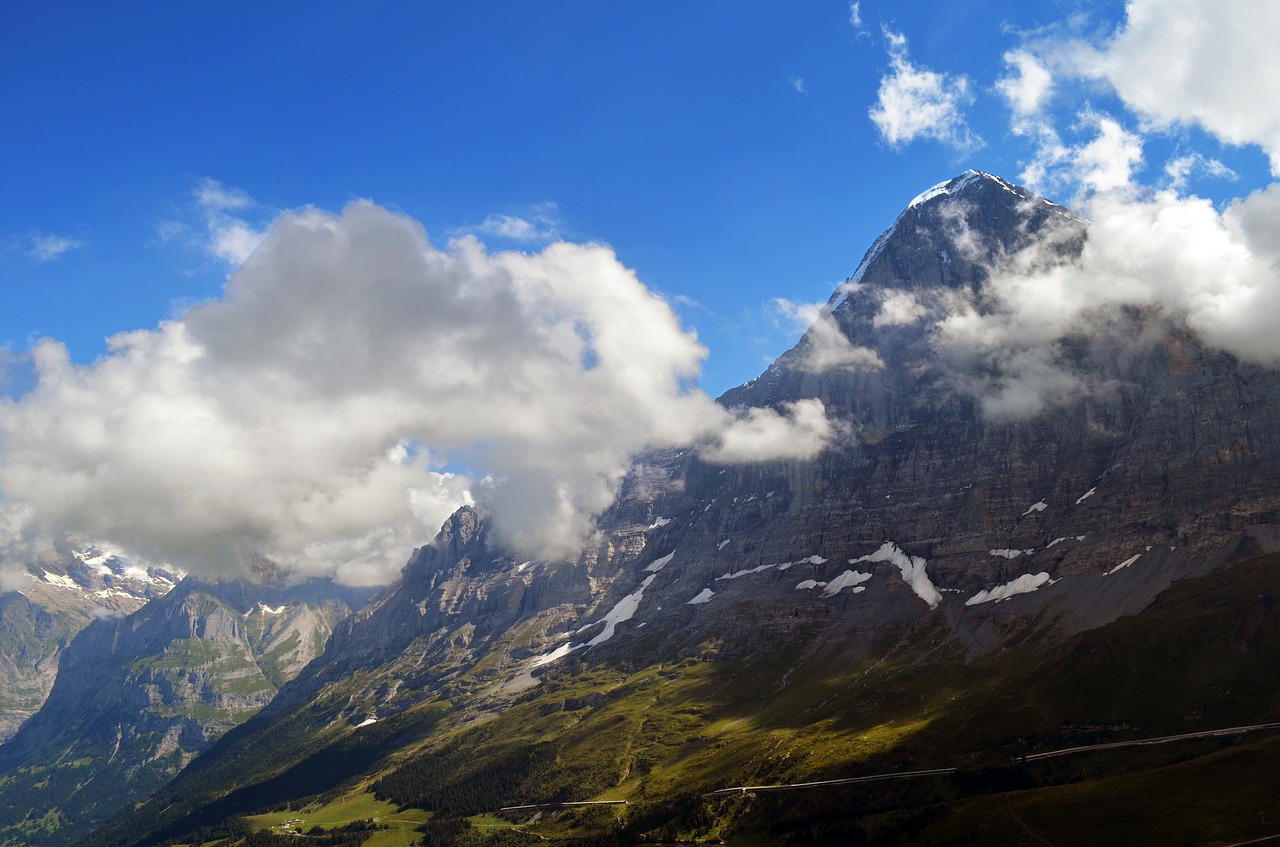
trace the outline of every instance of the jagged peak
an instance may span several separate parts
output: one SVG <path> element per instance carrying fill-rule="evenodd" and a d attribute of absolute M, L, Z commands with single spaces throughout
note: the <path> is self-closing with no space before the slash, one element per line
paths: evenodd
<path fill-rule="evenodd" d="M 872 244 L 853 273 L 833 293 L 826 307 L 829 312 L 835 312 L 845 304 L 850 293 L 858 287 L 873 264 L 888 247 L 892 239 L 915 232 L 926 219 L 933 225 L 941 203 L 962 199 L 971 202 L 976 207 L 991 204 L 1017 210 L 1024 215 L 1034 209 L 1036 214 L 1048 212 L 1083 222 L 1063 207 L 1001 177 L 974 169 L 969 169 L 956 176 L 930 187 L 913 198 L 890 226 Z"/>

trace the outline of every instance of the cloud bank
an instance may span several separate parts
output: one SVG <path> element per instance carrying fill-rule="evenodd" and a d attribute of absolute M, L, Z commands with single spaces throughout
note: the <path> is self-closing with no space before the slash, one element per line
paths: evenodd
<path fill-rule="evenodd" d="M 604 246 L 555 243 L 536 253 L 491 252 L 469 237 L 437 249 L 415 221 L 363 200 L 336 214 L 313 210 L 285 213 L 230 279 L 222 296 L 156 328 L 111 337 L 108 355 L 90 366 L 74 364 L 62 344 L 45 338 L 31 351 L 39 383 L 21 399 L 0 401 L 0 486 L 15 520 L 55 536 L 72 532 L 198 572 L 233 568 L 250 554 L 261 553 L 301 573 L 333 574 L 350 583 L 379 583 L 394 577 L 413 546 L 428 540 L 451 510 L 474 497 L 491 510 L 502 541 L 525 553 L 547 559 L 575 557 L 595 515 L 609 506 L 632 455 L 645 446 L 696 443 L 713 462 L 811 458 L 833 434 L 820 403 L 799 403 L 784 414 L 758 409 L 734 416 L 692 386 L 706 352 L 680 324 L 667 303 L 653 294 Z M 242 198 L 212 183 L 199 203 L 213 214 L 226 215 Z"/>
<path fill-rule="evenodd" d="M 1280 172 L 1280 101 L 1269 95 L 1280 82 L 1280 57 L 1268 36 L 1280 22 L 1280 6 L 1255 0 L 1233 4 L 1230 13 L 1204 0 L 1129 0 L 1125 23 L 1097 44 L 1067 35 L 1040 34 L 1004 57 L 1010 73 L 995 86 L 1010 108 L 1012 131 L 1032 141 L 1032 155 L 1021 178 L 1034 188 L 1075 189 L 1072 206 L 1090 220 L 1078 261 L 1063 262 L 1059 249 L 1073 227 L 1053 233 L 1016 256 L 998 257 L 982 292 L 956 301 L 938 324 L 939 345 L 961 372 L 960 384 L 980 398 L 987 415 L 996 419 L 1020 418 L 1107 389 L 1071 365 L 1064 346 L 1072 337 L 1088 337 L 1135 352 L 1152 343 L 1160 327 L 1186 326 L 1211 346 L 1265 367 L 1280 367 L 1280 242 L 1280 183 L 1219 206 L 1184 192 L 1190 174 L 1229 179 L 1235 176 L 1223 163 L 1198 151 L 1181 151 L 1160 168 L 1161 189 L 1142 184 L 1144 149 L 1151 135 L 1198 127 L 1225 144 L 1254 144 L 1269 157 L 1273 173 Z M 1079 139 L 1065 142 L 1049 108 L 1082 82 L 1106 86 L 1129 114 L 1106 114 L 1081 105 L 1069 130 Z"/>

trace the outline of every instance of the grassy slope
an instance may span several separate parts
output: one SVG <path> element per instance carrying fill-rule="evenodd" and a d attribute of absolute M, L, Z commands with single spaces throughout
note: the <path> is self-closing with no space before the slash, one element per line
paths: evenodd
<path fill-rule="evenodd" d="M 628 808 L 567 811 L 548 815 L 530 829 L 549 839 L 629 827 L 629 836 L 753 839 L 757 843 L 804 843 L 806 838 L 880 836 L 885 842 L 1016 843 L 1030 835 L 1009 815 L 1010 804 L 1029 826 L 1050 828 L 1066 843 L 1102 843 L 1121 813 L 1171 832 L 1238 840 L 1255 836 L 1259 800 L 1252 787 L 1280 795 L 1274 746 L 1263 743 L 1217 752 L 1217 742 L 1173 750 L 1142 750 L 1052 761 L 1025 771 L 977 771 L 975 776 L 705 802 L 697 794 L 730 785 L 793 781 L 957 764 L 969 769 L 1007 765 L 1028 751 L 1267 720 L 1280 713 L 1280 645 L 1273 602 L 1280 584 L 1280 558 L 1266 557 L 1171 588 L 1149 611 L 1071 640 L 1046 654 L 1028 645 L 966 664 L 936 616 L 913 628 L 883 633 L 877 661 L 856 660 L 836 638 L 819 647 L 798 642 L 750 659 L 721 660 L 716 643 L 702 644 L 683 660 L 634 669 L 566 664 L 546 673 L 542 684 L 497 711 L 483 712 L 478 700 L 441 701 L 358 731 L 332 729 L 332 744 L 312 734 L 318 715 L 301 716 L 276 730 L 312 752 L 280 763 L 268 782 L 242 788 L 213 806 L 201 822 L 266 803 L 345 789 L 360 794 L 375 785 L 384 798 L 455 815 L 494 810 L 497 805 L 606 798 L 632 801 Z M 1189 803 L 1186 793 L 1208 779 L 1231 801 Z M 215 795 L 233 776 L 225 757 L 208 785 Z M 1071 784 L 1005 794 L 1035 781 Z M 1188 763 L 1170 764 L 1187 753 L 1204 754 Z M 324 762 L 343 763 L 316 779 Z"/>

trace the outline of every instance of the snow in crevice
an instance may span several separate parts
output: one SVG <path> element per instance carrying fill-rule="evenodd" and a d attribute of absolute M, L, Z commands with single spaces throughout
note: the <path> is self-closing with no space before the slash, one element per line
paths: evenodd
<path fill-rule="evenodd" d="M 48 571 L 43 571 L 43 580 L 49 584 L 62 588 L 75 589 L 81 588 L 76 582 L 68 577 L 52 573 Z"/>
<path fill-rule="evenodd" d="M 720 551 L 731 542 L 731 539 L 723 539 L 717 546 L 717 550 Z"/>
<path fill-rule="evenodd" d="M 614 637 L 617 625 L 631 619 L 638 609 L 645 590 L 656 577 L 656 573 L 644 579 L 639 589 L 623 598 L 607 613 L 602 622 L 604 626 L 602 631 L 584 645 L 588 647 L 596 646 Z"/>
<path fill-rule="evenodd" d="M 377 718 L 373 716 L 369 716 L 359 723 L 355 725 L 356 729 L 365 727 L 374 724 L 378 722 Z"/>
<path fill-rule="evenodd" d="M 1048 573 L 1041 572 L 1036 574 L 1025 574 L 1010 582 L 979 592 L 967 600 L 965 606 L 971 606 L 990 602 L 1007 600 L 1013 596 L 1031 592 L 1052 581 Z"/>
<path fill-rule="evenodd" d="M 664 568 L 674 558 L 675 551 L 674 551 L 660 558 L 656 559 L 643 569 L 644 572 L 649 572 L 656 573 Z"/>
<path fill-rule="evenodd" d="M 931 187 L 915 197 L 908 205 L 908 209 L 917 207 L 937 197 L 944 195 L 957 194 L 970 184 L 984 176 L 981 172 L 970 169 L 960 176 L 943 182 Z"/>
<path fill-rule="evenodd" d="M 568 655 L 577 648 L 566 642 L 554 650 L 534 658 L 530 667 L 540 667 L 558 660 Z"/>
<path fill-rule="evenodd" d="M 721 576 L 715 577 L 717 581 L 737 579 L 746 576 L 772 569 L 777 568 L 778 564 L 766 564 L 747 569 L 744 569 L 732 572 L 727 572 Z"/>
<path fill-rule="evenodd" d="M 284 613 L 287 607 L 283 605 L 276 607 L 269 606 L 263 603 L 258 603 L 258 609 L 262 614 L 276 616 Z"/>
<path fill-rule="evenodd" d="M 845 588 L 851 588 L 854 593 L 859 593 L 865 590 L 860 584 L 870 579 L 872 574 L 850 570 L 846 570 L 826 584 L 823 597 L 832 597 Z"/>
<path fill-rule="evenodd" d="M 704 588 L 700 593 L 686 603 L 686 605 L 699 605 L 707 603 L 715 596 L 715 592 L 710 588 Z"/>
<path fill-rule="evenodd" d="M 1008 559 L 1013 559 L 1023 555 L 1031 555 L 1035 552 L 1034 548 L 1022 550 L 1009 548 L 1003 548 L 999 549 L 993 549 L 989 551 L 989 555 L 997 557 L 1002 557 Z"/>
<path fill-rule="evenodd" d="M 1075 501 L 1077 506 L 1085 500 L 1091 496 L 1097 491 L 1096 487 L 1091 488 Z"/>
<path fill-rule="evenodd" d="M 1022 516 L 1026 516 L 1047 509 L 1047 504 L 1043 499 L 1029 506 Z"/>
<path fill-rule="evenodd" d="M 794 561 L 761 565 L 732 572 L 728 572 L 716 578 L 717 581 L 735 579 L 773 569 L 785 571 L 794 566 L 808 564 L 819 565 L 824 564 L 829 560 L 819 555 L 813 555 L 806 558 Z"/>
<path fill-rule="evenodd" d="M 655 518 L 653 523 L 649 525 L 648 529 L 652 530 L 666 525 L 670 523 L 672 519 L 660 516 L 659 516 Z"/>
<path fill-rule="evenodd" d="M 846 570 L 830 582 L 807 579 L 800 582 L 796 585 L 796 590 L 811 590 L 819 588 L 824 589 L 823 597 L 827 598 L 832 597 L 847 588 L 853 593 L 860 593 L 865 591 L 865 587 L 860 584 L 871 578 L 872 574 Z"/>
<path fill-rule="evenodd" d="M 1131 565 L 1139 559 L 1142 555 L 1141 553 L 1135 555 L 1119 564 L 1104 574 L 1104 576 L 1109 576 Z"/>
<path fill-rule="evenodd" d="M 926 569 L 926 560 L 921 557 L 908 555 L 891 541 L 886 541 L 879 549 L 872 554 L 849 560 L 850 565 L 862 562 L 890 562 L 899 568 L 903 579 L 912 589 L 916 595 L 926 602 L 932 610 L 941 603 L 941 595 L 928 576 Z"/>

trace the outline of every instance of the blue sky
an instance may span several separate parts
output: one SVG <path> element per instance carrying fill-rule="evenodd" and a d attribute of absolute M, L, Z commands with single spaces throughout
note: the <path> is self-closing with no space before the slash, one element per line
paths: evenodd
<path fill-rule="evenodd" d="M 631 456 L 646 443 L 698 444 L 711 461 L 809 457 L 851 426 L 817 404 L 729 415 L 706 399 L 753 377 L 797 339 L 877 236 L 915 194 L 970 167 L 1005 176 L 1096 218 L 1098 253 L 1083 279 L 1038 281 L 1040 291 L 1069 282 L 1049 315 L 1012 283 L 986 293 L 996 312 L 936 314 L 939 344 L 983 344 L 989 371 L 1003 375 L 989 406 L 1031 414 L 1086 391 L 1078 376 L 1055 371 L 1053 344 L 1117 302 L 1158 306 L 1244 358 L 1280 364 L 1269 323 L 1279 261 L 1270 255 L 1271 189 L 1280 157 L 1280 62 L 1268 37 L 1280 27 L 1280 10 L 1269 0 L 1240 0 L 1224 13 L 1208 0 L 812 2 L 702 0 L 698 2 L 25 4 L 10 9 L 0 33 L 0 187 L 0 451 L 0 559 L 31 555 L 31 539 L 77 534 L 196 567 L 250 548 L 327 569 L 353 581 L 384 580 L 457 503 L 474 497 L 491 503 L 512 546 L 567 556 L 611 496 Z M 1175 271 L 1230 265 L 1221 285 Z M 165 507 L 188 497 L 194 479 L 206 498 L 176 515 Z M 876 363 L 875 351 L 848 349 L 828 361 Z M 1195 247 L 1171 273 L 1162 257 Z"/>
<path fill-rule="evenodd" d="M 213 179 L 261 204 L 247 210 L 257 225 L 281 210 L 309 206 L 336 211 L 353 198 L 369 198 L 415 217 L 438 244 L 493 215 L 545 217 L 561 238 L 608 243 L 649 286 L 677 302 L 681 316 L 711 350 L 701 382 L 712 394 L 750 378 L 798 336 L 798 328 L 779 321 L 770 299 L 822 300 L 856 265 L 867 245 L 917 191 L 971 166 L 1015 178 L 1028 151 L 1008 132 L 1008 113 L 990 87 L 1005 71 L 1002 55 L 1023 32 L 1084 12 L 1103 28 L 1123 19 L 1117 3 L 866 3 L 854 24 L 848 2 L 548 3 L 392 3 L 146 4 L 123 12 L 114 4 L 28 4 L 12 11 L 0 39 L 3 111 L 10 129 L 0 140 L 6 200 L 0 212 L 0 235 L 9 245 L 0 258 L 0 343 L 17 352 L 46 334 L 67 343 L 76 362 L 93 361 L 114 332 L 148 327 L 219 291 L 229 269 L 184 237 L 161 238 L 166 224 L 200 225 L 192 194 L 200 180 Z M 918 65 L 970 77 L 974 100 L 967 119 L 986 146 L 968 151 L 930 140 L 897 146 L 887 144 L 867 117 L 890 62 L 883 30 L 902 32 Z M 38 259 L 35 239 L 53 237 L 75 245 L 53 259 Z M 490 234 L 489 246 L 529 248 Z"/>

